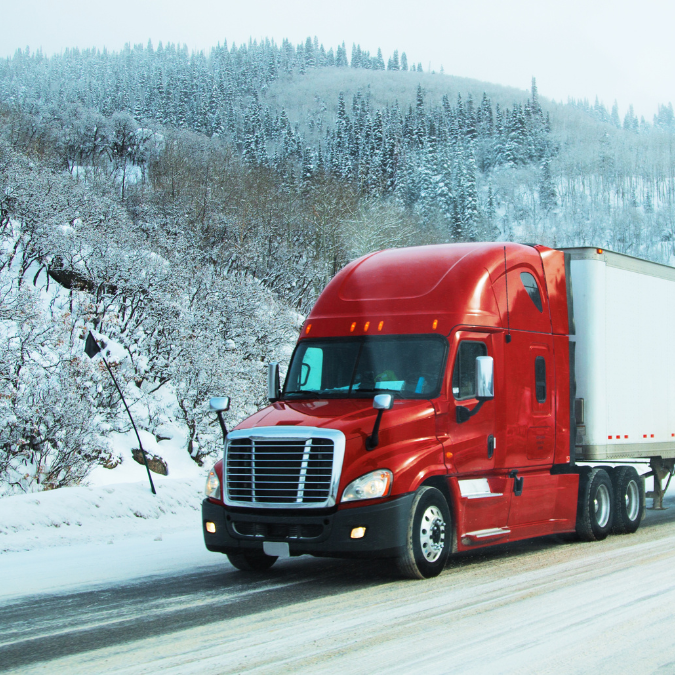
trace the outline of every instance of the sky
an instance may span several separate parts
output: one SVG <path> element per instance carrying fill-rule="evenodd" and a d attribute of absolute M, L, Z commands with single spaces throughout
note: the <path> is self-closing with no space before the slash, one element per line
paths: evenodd
<path fill-rule="evenodd" d="M 327 49 L 344 42 L 350 55 L 353 42 L 374 54 L 381 46 L 385 60 L 395 49 L 406 52 L 408 60 L 444 73 L 527 89 L 535 75 L 540 95 L 566 102 L 569 97 L 594 101 L 596 96 L 610 108 L 616 99 L 622 116 L 632 102 L 636 113 L 650 121 L 659 104 L 675 102 L 675 40 L 671 39 L 675 18 L 675 3 L 668 0 L 644 0 L 639 4 L 625 0 L 446 0 L 412 2 L 355 0 L 256 0 L 252 2 L 223 0 L 106 0 L 0 0 L 0 12 L 5 28 L 0 46 L 0 57 L 11 56 L 17 48 L 42 49 L 47 56 L 71 47 L 93 47 L 120 50 L 125 43 L 172 42 L 207 50 L 220 41 L 239 44 L 252 38 L 289 39 L 296 44 L 315 35 Z"/>

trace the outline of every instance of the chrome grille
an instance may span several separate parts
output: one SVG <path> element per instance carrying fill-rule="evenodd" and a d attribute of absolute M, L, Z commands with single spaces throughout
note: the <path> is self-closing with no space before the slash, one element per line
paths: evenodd
<path fill-rule="evenodd" d="M 344 436 L 341 432 L 303 427 L 294 427 L 291 432 L 287 427 L 266 427 L 232 432 L 228 437 L 225 460 L 226 474 L 226 503 L 243 506 L 312 507 L 330 506 L 335 503 L 335 495 L 344 453 Z"/>

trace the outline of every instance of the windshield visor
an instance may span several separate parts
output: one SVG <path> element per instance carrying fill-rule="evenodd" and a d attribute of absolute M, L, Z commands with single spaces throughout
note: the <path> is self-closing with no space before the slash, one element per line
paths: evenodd
<path fill-rule="evenodd" d="M 438 396 L 447 350 L 447 340 L 441 336 L 398 336 L 303 340 L 298 345 L 294 353 L 284 387 L 284 398 L 325 398 L 370 397 L 378 393 L 393 393 L 398 397 L 408 399 L 428 399 Z"/>

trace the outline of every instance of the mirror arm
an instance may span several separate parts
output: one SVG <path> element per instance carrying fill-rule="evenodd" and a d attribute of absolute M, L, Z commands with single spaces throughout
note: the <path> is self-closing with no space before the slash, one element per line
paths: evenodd
<path fill-rule="evenodd" d="M 377 415 L 375 423 L 372 434 L 366 438 L 365 445 L 366 450 L 370 451 L 376 448 L 379 443 L 379 431 L 382 415 L 384 411 L 383 409 L 379 409 Z"/>
<path fill-rule="evenodd" d="M 223 436 L 224 441 L 226 441 L 227 436 L 228 432 L 227 429 L 222 413 L 222 411 L 217 411 L 217 416 L 221 429 Z"/>
<path fill-rule="evenodd" d="M 482 407 L 485 402 L 491 399 L 482 397 L 478 399 L 478 404 L 471 410 L 463 406 L 457 406 L 456 411 L 456 421 L 460 424 L 467 421 L 472 417 L 477 414 Z"/>

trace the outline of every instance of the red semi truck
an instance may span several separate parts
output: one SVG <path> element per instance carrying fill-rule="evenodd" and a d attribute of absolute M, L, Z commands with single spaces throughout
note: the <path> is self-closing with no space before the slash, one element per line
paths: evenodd
<path fill-rule="evenodd" d="M 205 542 L 208 550 L 225 553 L 238 569 L 265 570 L 281 555 L 394 558 L 404 576 L 421 579 L 439 574 L 451 553 L 556 533 L 577 533 L 582 540 L 598 540 L 614 533 L 634 533 L 645 513 L 644 478 L 633 467 L 635 461 L 650 462 L 656 508 L 662 505 L 663 481 L 675 464 L 675 358 L 662 343 L 675 327 L 675 269 L 594 248 L 555 250 L 542 246 L 492 243 L 441 245 L 389 250 L 368 255 L 348 265 L 327 285 L 303 326 L 281 390 L 277 364 L 269 364 L 269 405 L 227 433 L 221 415 L 229 400 L 212 399 L 226 436 L 224 456 L 209 475 L 202 511 Z"/>

